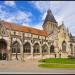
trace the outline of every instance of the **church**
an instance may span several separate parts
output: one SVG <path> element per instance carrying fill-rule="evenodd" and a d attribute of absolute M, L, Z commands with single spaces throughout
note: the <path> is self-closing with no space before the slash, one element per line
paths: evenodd
<path fill-rule="evenodd" d="M 42 26 L 43 28 L 43 30 L 38 29 L 30 27 L 19 25 L 13 23 L 7 22 L 3 20 L 0 20 L 0 60 L 19 60 L 23 61 L 21 60 L 31 59 L 35 59 L 50 58 L 68 58 L 69 55 L 74 56 L 75 56 L 75 37 L 70 33 L 68 28 L 66 28 L 64 22 L 63 24 L 63 21 L 61 25 L 58 25 L 58 23 L 53 15 L 51 10 L 49 9 L 48 8 L 47 14 Z"/>

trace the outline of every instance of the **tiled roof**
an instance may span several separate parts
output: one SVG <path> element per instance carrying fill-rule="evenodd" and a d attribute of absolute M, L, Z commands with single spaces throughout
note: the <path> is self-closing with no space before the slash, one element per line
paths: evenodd
<path fill-rule="evenodd" d="M 30 27 L 25 26 L 17 25 L 16 24 L 3 21 L 3 23 L 2 23 L 7 29 L 11 29 L 12 30 L 25 32 L 34 34 L 44 36 L 48 36 L 48 33 L 42 30 L 37 29 Z"/>

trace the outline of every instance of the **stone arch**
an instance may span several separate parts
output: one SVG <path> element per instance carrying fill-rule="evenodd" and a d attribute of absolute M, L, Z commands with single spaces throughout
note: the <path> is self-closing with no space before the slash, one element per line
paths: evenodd
<path fill-rule="evenodd" d="M 41 46 L 39 41 L 35 41 L 33 45 L 37 43 L 40 45 L 38 46 Z"/>
<path fill-rule="evenodd" d="M 37 42 L 35 42 L 33 46 L 33 53 L 40 53 L 40 44 Z"/>
<path fill-rule="evenodd" d="M 63 41 L 62 44 L 62 52 L 66 52 L 66 41 Z"/>
<path fill-rule="evenodd" d="M 30 42 L 26 42 L 23 46 L 23 52 L 26 53 L 31 53 L 31 46 Z"/>
<path fill-rule="evenodd" d="M 54 53 L 55 52 L 54 48 L 55 49 L 54 45 L 51 45 L 50 48 L 50 53 Z"/>
<path fill-rule="evenodd" d="M 72 43 L 70 44 L 71 54 L 73 54 L 73 44 Z"/>
<path fill-rule="evenodd" d="M 20 53 L 20 45 L 18 41 L 14 41 L 12 44 L 12 53 L 17 53 L 15 52 Z"/>
<path fill-rule="evenodd" d="M 24 41 L 23 45 L 28 42 L 32 47 L 32 44 L 30 40 L 24 40 Z"/>
<path fill-rule="evenodd" d="M 48 43 L 46 42 L 44 42 L 42 46 L 45 44 L 49 47 Z"/>
<path fill-rule="evenodd" d="M 0 39 L 0 49 L 5 48 L 3 49 L 7 49 L 7 43 L 5 39 Z"/>
<path fill-rule="evenodd" d="M 13 38 L 13 39 L 12 43 L 16 41 L 20 44 L 21 47 L 22 45 L 22 44 L 21 40 L 17 38 Z"/>
<path fill-rule="evenodd" d="M 1 40 L 0 38 L 0 59 L 2 60 L 6 60 L 7 58 L 7 52 L 8 44 L 6 40 L 2 38 Z"/>
<path fill-rule="evenodd" d="M 43 44 L 42 47 L 42 54 L 47 54 L 48 52 L 48 45 L 47 44 Z"/>
<path fill-rule="evenodd" d="M 15 53 L 16 59 L 18 60 L 21 52 L 23 51 L 23 46 L 20 40 L 21 39 L 13 39 L 12 44 L 12 53 Z"/>

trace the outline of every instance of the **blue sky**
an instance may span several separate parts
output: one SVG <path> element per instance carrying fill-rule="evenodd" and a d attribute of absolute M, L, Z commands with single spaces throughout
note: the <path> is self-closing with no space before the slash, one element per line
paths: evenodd
<path fill-rule="evenodd" d="M 56 21 L 57 20 L 59 26 L 62 22 L 63 21 L 64 21 L 64 25 L 69 28 L 69 32 L 71 32 L 75 37 L 75 1 L 0 1 L 0 18 L 3 20 L 10 22 L 16 23 L 16 24 L 28 26 L 40 29 L 42 29 L 42 25 L 46 16 L 47 12 L 48 9 L 50 8 L 52 12 L 55 17 Z"/>

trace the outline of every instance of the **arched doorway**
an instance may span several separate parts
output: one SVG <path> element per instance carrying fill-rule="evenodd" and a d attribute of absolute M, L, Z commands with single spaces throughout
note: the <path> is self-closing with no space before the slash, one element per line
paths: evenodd
<path fill-rule="evenodd" d="M 72 56 L 73 54 L 73 44 L 70 44 L 71 52 Z"/>
<path fill-rule="evenodd" d="M 4 39 L 0 39 L 0 60 L 6 60 L 7 58 L 7 44 L 5 40 Z"/>
<path fill-rule="evenodd" d="M 23 47 L 23 52 L 26 53 L 31 53 L 31 47 L 30 42 L 29 44 L 28 42 L 24 44 Z"/>
<path fill-rule="evenodd" d="M 54 45 L 51 45 L 50 49 L 50 53 L 54 53 Z"/>
<path fill-rule="evenodd" d="M 20 45 L 16 40 L 14 43 L 13 41 L 12 48 L 12 53 L 15 54 L 16 54 L 16 58 L 18 61 L 18 55 L 20 52 Z"/>
<path fill-rule="evenodd" d="M 66 52 L 66 42 L 64 40 L 62 43 L 62 52 Z"/>
<path fill-rule="evenodd" d="M 40 53 L 40 47 L 38 43 L 35 43 L 33 47 L 33 53 Z"/>
<path fill-rule="evenodd" d="M 48 52 L 48 47 L 45 43 L 42 47 L 42 54 L 47 54 Z"/>

